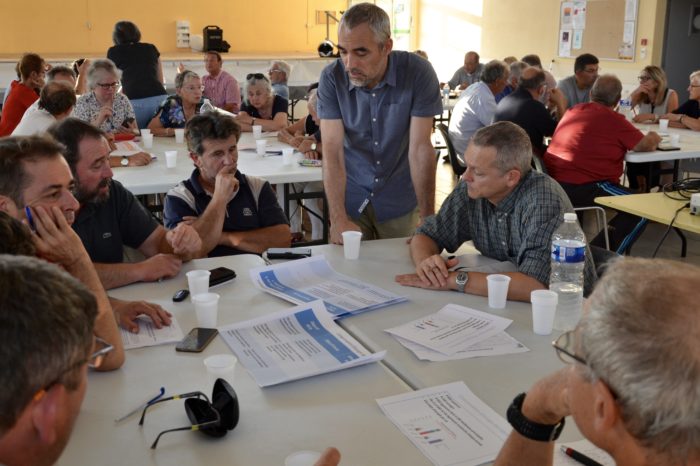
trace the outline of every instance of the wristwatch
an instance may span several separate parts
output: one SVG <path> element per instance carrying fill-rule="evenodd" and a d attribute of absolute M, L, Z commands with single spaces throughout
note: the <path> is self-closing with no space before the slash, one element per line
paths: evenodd
<path fill-rule="evenodd" d="M 316 151 L 317 149 L 317 143 L 313 142 L 315 143 L 312 143 L 310 147 L 311 151 Z"/>
<path fill-rule="evenodd" d="M 457 291 L 464 294 L 464 290 L 467 283 L 469 279 L 468 272 L 466 271 L 459 271 L 456 277 Z"/>
<path fill-rule="evenodd" d="M 554 441 L 558 439 L 565 425 L 565 418 L 563 418 L 555 425 L 542 424 L 529 420 L 522 412 L 522 406 L 527 393 L 522 393 L 516 396 L 507 410 L 507 419 L 515 431 L 527 438 L 533 440 L 547 442 Z"/>
<path fill-rule="evenodd" d="M 123 156 L 120 162 L 121 166 L 123 166 L 125 167 L 129 165 L 129 158 L 125 156 Z"/>

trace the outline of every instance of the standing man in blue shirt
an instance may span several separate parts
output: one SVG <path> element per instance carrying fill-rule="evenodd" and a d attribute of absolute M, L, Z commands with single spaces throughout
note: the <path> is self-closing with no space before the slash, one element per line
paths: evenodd
<path fill-rule="evenodd" d="M 364 240 L 408 236 L 422 219 L 434 213 L 435 173 L 435 155 L 430 138 L 434 115 L 442 112 L 438 79 L 430 63 L 409 52 L 392 51 L 389 16 L 374 4 L 362 3 L 349 8 L 341 19 L 338 32 L 339 59 L 323 70 L 318 91 L 318 110 L 324 142 L 324 182 L 331 218 L 331 242 L 342 244 L 341 232 L 351 230 L 362 230 Z"/>

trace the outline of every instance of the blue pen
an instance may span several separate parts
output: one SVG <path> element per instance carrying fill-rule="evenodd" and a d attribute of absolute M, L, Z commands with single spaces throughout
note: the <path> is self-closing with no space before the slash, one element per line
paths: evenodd
<path fill-rule="evenodd" d="M 165 391 L 164 387 L 161 387 L 159 392 L 156 396 L 142 404 L 137 407 L 123 416 L 115 420 L 115 422 L 120 422 L 137 413 L 142 410 L 147 406 L 153 403 L 164 396 Z"/>
<path fill-rule="evenodd" d="M 30 229 L 34 232 L 36 232 L 36 229 L 33 217 L 29 206 L 25 206 L 24 209 L 26 218 L 27 218 Z"/>

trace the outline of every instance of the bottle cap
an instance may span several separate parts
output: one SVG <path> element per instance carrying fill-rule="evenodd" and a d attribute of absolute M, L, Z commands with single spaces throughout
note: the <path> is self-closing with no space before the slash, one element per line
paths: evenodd
<path fill-rule="evenodd" d="M 567 222 L 572 222 L 577 220 L 577 217 L 575 213 L 570 213 L 570 212 L 564 214 L 564 221 Z"/>

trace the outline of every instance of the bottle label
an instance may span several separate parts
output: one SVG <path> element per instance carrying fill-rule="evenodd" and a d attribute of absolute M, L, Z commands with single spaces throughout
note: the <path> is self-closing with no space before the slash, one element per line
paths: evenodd
<path fill-rule="evenodd" d="M 573 247 L 569 247 L 553 243 L 551 253 L 551 260 L 562 263 L 575 263 L 584 262 L 585 258 L 585 246 Z"/>

